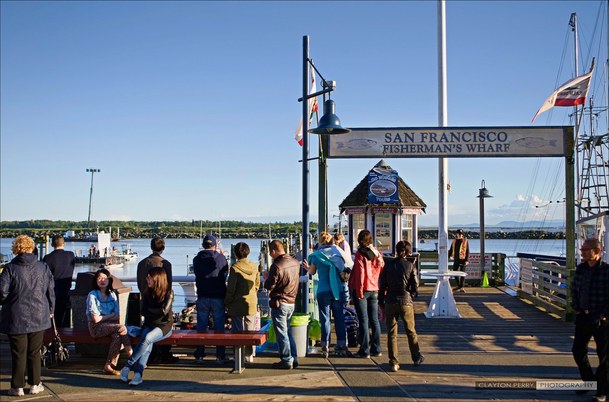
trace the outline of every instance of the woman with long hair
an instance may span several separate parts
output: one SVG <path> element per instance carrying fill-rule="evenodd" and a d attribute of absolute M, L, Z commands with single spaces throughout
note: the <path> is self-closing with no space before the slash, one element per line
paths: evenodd
<path fill-rule="evenodd" d="M 26 235 L 20 235 L 13 242 L 12 251 L 16 256 L 4 267 L 0 276 L 0 304 L 2 308 L 0 317 L 0 332 L 8 335 L 10 346 L 12 365 L 11 387 L 7 395 L 14 396 L 24 396 L 25 376 L 27 371 L 27 381 L 30 385 L 29 394 L 38 394 L 44 390 L 41 380 L 41 352 L 45 330 L 51 327 L 51 318 L 53 314 L 55 300 L 53 276 L 47 264 L 38 260 L 33 252 L 35 248 L 34 241 Z"/>
<path fill-rule="evenodd" d="M 381 351 L 380 336 L 381 331 L 378 313 L 378 280 L 384 265 L 383 255 L 374 247 L 372 233 L 367 230 L 362 230 L 358 235 L 359 246 L 356 252 L 353 269 L 349 279 L 349 286 L 352 300 L 355 306 L 359 322 L 358 341 L 361 347 L 355 356 L 364 358 L 377 357 L 382 355 Z M 369 324 L 372 330 L 372 335 L 370 337 Z"/>
<path fill-rule="evenodd" d="M 140 336 L 140 342 L 136 347 L 133 354 L 128 360 L 127 364 L 120 372 L 120 377 L 123 382 L 129 382 L 129 385 L 136 386 L 143 382 L 142 376 L 152 349 L 153 344 L 167 338 L 171 335 L 173 328 L 173 314 L 172 307 L 174 295 L 169 285 L 167 275 L 165 271 L 162 267 L 155 267 L 150 269 L 146 278 L 147 284 L 147 288 L 144 293 L 141 306 L 141 315 L 144 316 L 144 322 Z M 130 383 L 129 381 L 129 373 L 134 370 L 134 375 Z"/>
<path fill-rule="evenodd" d="M 89 331 L 92 337 L 96 338 L 108 336 L 112 337 L 107 357 L 103 370 L 106 374 L 115 375 L 121 374 L 115 368 L 120 355 L 121 347 L 124 347 L 127 355 L 131 355 L 132 351 L 130 340 L 125 326 L 119 323 L 120 317 L 118 299 L 116 294 L 112 286 L 113 280 L 111 273 L 106 268 L 101 268 L 94 274 L 93 285 L 93 290 L 88 294 L 87 303 L 86 314 L 88 318 L 88 325 Z"/>

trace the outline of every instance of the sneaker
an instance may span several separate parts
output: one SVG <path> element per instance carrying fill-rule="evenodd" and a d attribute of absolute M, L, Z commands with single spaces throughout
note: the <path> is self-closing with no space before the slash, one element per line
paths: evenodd
<path fill-rule="evenodd" d="M 143 381 L 142 376 L 142 374 L 136 372 L 133 378 L 129 384 L 131 386 L 136 386 L 140 385 Z"/>
<path fill-rule="evenodd" d="M 329 355 L 329 351 L 328 347 L 322 347 L 322 351 L 321 353 L 323 358 L 327 359 Z"/>
<path fill-rule="evenodd" d="M 334 352 L 333 354 L 338 357 L 347 357 L 352 356 L 349 350 L 345 347 L 346 348 L 335 348 Z"/>
<path fill-rule="evenodd" d="M 38 394 L 43 391 L 44 391 L 44 388 L 41 382 L 37 385 L 33 385 L 30 387 L 29 394 L 33 395 Z"/>
<path fill-rule="evenodd" d="M 293 361 L 292 366 L 294 369 L 298 368 L 299 364 L 298 361 Z"/>
<path fill-rule="evenodd" d="M 358 358 L 368 358 L 368 359 L 370 358 L 370 354 L 367 354 L 360 351 L 361 352 L 359 352 L 352 356 Z"/>
<path fill-rule="evenodd" d="M 23 388 L 10 388 L 10 389 L 8 393 L 9 396 L 24 396 L 24 392 Z"/>
<path fill-rule="evenodd" d="M 248 356 L 244 357 L 244 362 L 247 363 L 253 363 L 254 361 L 254 356 L 252 355 L 253 356 Z"/>
<path fill-rule="evenodd" d="M 395 364 L 391 365 L 390 370 L 393 372 L 395 372 L 399 371 L 400 367 L 399 364 Z"/>
<path fill-rule="evenodd" d="M 120 371 L 120 378 L 123 382 L 128 383 L 129 381 L 129 379 L 130 367 L 126 366 Z"/>
<path fill-rule="evenodd" d="M 278 369 L 291 370 L 293 367 L 294 366 L 290 364 L 283 361 L 279 361 L 272 364 L 272 368 L 274 369 Z M 298 366 L 298 363 L 296 363 L 296 366 Z"/>
<path fill-rule="evenodd" d="M 381 352 L 377 352 L 375 353 L 371 353 L 371 356 L 374 357 L 381 357 L 382 355 L 382 353 Z"/>
<path fill-rule="evenodd" d="M 596 395 L 593 400 L 597 402 L 605 402 L 606 400 L 606 396 L 604 395 Z"/>
<path fill-rule="evenodd" d="M 418 359 L 414 361 L 414 366 L 418 366 L 422 364 L 424 362 L 425 358 L 422 354 L 420 354 Z"/>

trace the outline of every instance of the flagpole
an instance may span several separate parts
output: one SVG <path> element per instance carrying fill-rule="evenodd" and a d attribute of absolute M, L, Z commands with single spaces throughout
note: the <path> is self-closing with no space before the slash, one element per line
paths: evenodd
<path fill-rule="evenodd" d="M 425 314 L 426 318 L 461 318 L 456 305 L 450 284 L 450 276 L 456 273 L 448 271 L 448 225 L 447 202 L 448 174 L 448 158 L 439 158 L 438 167 L 439 172 L 438 189 L 439 193 L 438 262 L 438 269 L 436 287 Z M 438 118 L 440 127 L 448 126 L 447 109 L 447 72 L 446 49 L 446 0 L 438 0 Z"/>

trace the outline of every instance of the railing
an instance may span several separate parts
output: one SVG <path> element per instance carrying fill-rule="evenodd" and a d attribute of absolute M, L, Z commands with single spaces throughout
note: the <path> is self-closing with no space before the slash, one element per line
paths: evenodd
<path fill-rule="evenodd" d="M 574 270 L 570 270 L 566 267 L 558 265 L 555 261 L 539 261 L 527 258 L 520 258 L 520 277 L 518 293 L 519 297 L 529 300 L 535 305 L 543 308 L 550 312 L 560 316 L 562 319 L 571 320 L 573 315 L 570 300 L 569 288 Z"/>
<path fill-rule="evenodd" d="M 501 253 L 485 253 L 486 257 L 487 274 L 489 281 L 492 286 L 501 286 L 505 284 L 505 267 L 506 255 Z M 434 251 L 421 251 L 417 263 L 421 278 L 421 283 L 430 283 L 436 281 L 435 277 L 426 276 L 427 272 L 438 270 L 438 253 Z M 468 275 L 464 278 L 467 284 L 476 285 L 481 283 L 483 275 L 480 268 L 480 253 L 470 253 L 470 264 L 465 268 Z M 449 270 L 453 263 L 449 262 Z"/>

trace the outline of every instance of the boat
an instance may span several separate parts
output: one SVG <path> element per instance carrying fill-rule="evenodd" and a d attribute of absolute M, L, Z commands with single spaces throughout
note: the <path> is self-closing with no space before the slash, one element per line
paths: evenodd
<path fill-rule="evenodd" d="M 121 251 L 116 251 L 113 247 L 113 256 L 119 257 L 120 258 L 126 263 L 132 262 L 137 260 L 139 256 L 139 254 L 131 249 L 131 246 L 128 244 L 121 244 Z"/>
<path fill-rule="evenodd" d="M 89 249 L 84 251 L 82 250 L 77 250 L 75 260 L 76 264 L 99 265 L 103 265 L 106 267 L 119 268 L 124 265 L 125 259 L 123 256 L 117 254 L 113 254 L 113 250 L 111 247 L 111 239 L 110 233 L 106 233 L 101 231 L 97 233 L 97 242 L 91 243 Z"/>

